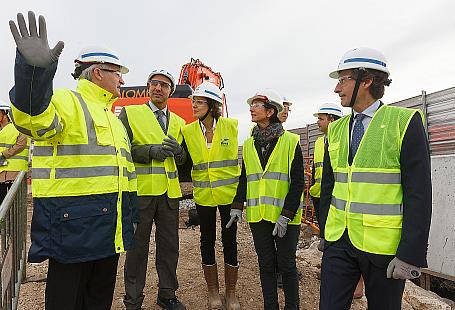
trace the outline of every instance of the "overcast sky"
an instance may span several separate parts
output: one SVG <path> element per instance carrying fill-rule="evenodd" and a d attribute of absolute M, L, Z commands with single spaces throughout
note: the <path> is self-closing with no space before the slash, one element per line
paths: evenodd
<path fill-rule="evenodd" d="M 58 40 L 64 41 L 65 45 L 54 81 L 54 88 L 65 87 L 74 88 L 76 83 L 69 74 L 73 71 L 73 60 L 85 45 L 102 45 L 116 50 L 131 70 L 124 78 L 127 86 L 143 85 L 149 72 L 156 68 L 166 68 L 178 79 L 181 66 L 192 58 L 198 58 L 222 74 L 231 117 L 239 118 L 240 140 L 245 139 L 252 125 L 246 99 L 262 88 L 271 87 L 295 102 L 285 127 L 289 129 L 304 126 L 315 121 L 312 115 L 323 102 L 339 103 L 338 97 L 333 91 L 336 82 L 328 77 L 328 73 L 335 68 L 344 52 L 355 47 L 364 46 L 378 49 L 385 54 L 393 83 L 386 90 L 384 101 L 388 103 L 418 95 L 424 90 L 431 92 L 455 86 L 455 0 L 414 1 L 360 1 L 354 0 L 336 1 L 270 0 L 190 1 L 89 1 L 11 0 L 3 1 L 0 13 L 0 33 L 2 45 L 0 52 L 0 71 L 2 75 L 0 98 L 8 101 L 8 90 L 12 87 L 15 45 L 9 31 L 8 20 L 16 18 L 16 13 L 31 10 L 46 17 L 50 46 L 54 46 Z"/>

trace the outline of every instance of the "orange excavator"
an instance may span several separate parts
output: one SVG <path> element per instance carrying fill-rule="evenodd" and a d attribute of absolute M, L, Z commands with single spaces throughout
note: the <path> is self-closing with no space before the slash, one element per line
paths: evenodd
<path fill-rule="evenodd" d="M 192 113 L 191 99 L 188 98 L 192 93 L 194 89 L 205 81 L 209 81 L 215 84 L 222 90 L 224 87 L 223 79 L 219 72 L 214 72 L 210 67 L 205 65 L 198 59 L 191 58 L 190 62 L 183 65 L 181 69 L 179 78 L 175 91 L 169 99 L 168 104 L 169 109 L 184 119 L 188 123 L 189 123 L 195 120 Z M 143 104 L 149 100 L 149 94 L 147 86 L 133 86 L 131 87 L 121 87 L 121 97 L 113 104 L 113 112 L 118 115 L 124 105 Z M 223 115 L 227 116 L 228 112 L 225 98 L 224 96 L 222 109 Z"/>

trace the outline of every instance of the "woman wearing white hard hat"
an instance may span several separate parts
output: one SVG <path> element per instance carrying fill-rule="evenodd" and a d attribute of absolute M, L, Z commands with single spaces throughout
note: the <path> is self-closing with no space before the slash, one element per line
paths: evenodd
<path fill-rule="evenodd" d="M 204 82 L 196 88 L 191 96 L 193 113 L 198 120 L 183 127 L 182 131 L 192 162 L 193 197 L 200 220 L 202 265 L 208 289 L 208 303 L 209 309 L 221 309 L 222 303 L 219 293 L 218 271 L 215 256 L 216 227 L 217 223 L 216 216 L 217 208 L 220 214 L 226 290 L 225 295 L 227 309 L 240 309 L 240 305 L 235 292 L 239 266 L 237 258 L 236 223 L 228 223 L 230 219 L 231 204 L 236 193 L 240 171 L 238 160 L 238 120 L 221 117 L 223 95 L 218 86 L 210 82 Z"/>
<path fill-rule="evenodd" d="M 283 129 L 282 124 L 276 115 L 283 110 L 282 98 L 277 92 L 271 89 L 264 89 L 248 99 L 252 121 L 256 123 L 249 138 L 245 142 L 243 146 L 243 165 L 236 196 L 231 213 L 232 220 L 241 219 L 243 205 L 246 201 L 246 217 L 252 233 L 259 264 L 262 290 L 264 302 L 264 309 L 279 309 L 278 301 L 276 272 L 278 268 L 282 276 L 285 299 L 285 309 L 299 309 L 299 282 L 295 259 L 296 250 L 300 229 L 302 211 L 300 207 L 304 181 L 303 159 L 300 144 L 300 137 Z"/>

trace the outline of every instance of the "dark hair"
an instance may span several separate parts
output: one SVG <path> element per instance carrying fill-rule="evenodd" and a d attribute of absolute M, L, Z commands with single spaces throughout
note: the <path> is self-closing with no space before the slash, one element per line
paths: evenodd
<path fill-rule="evenodd" d="M 389 86 L 392 81 L 393 80 L 389 79 L 387 73 L 380 71 L 372 69 L 365 69 L 365 72 L 362 78 L 362 82 L 368 79 L 372 79 L 373 82 L 369 88 L 369 92 L 374 99 L 380 99 L 383 97 L 385 88 L 383 86 Z M 356 79 L 359 73 L 359 69 L 353 69 L 352 74 Z"/>
<path fill-rule="evenodd" d="M 215 119 L 218 119 L 221 115 L 221 108 L 219 102 L 215 101 L 216 100 L 209 98 L 205 98 L 207 99 L 208 107 L 209 107 L 211 116 Z"/>
<path fill-rule="evenodd" d="M 340 116 L 332 114 L 328 114 L 328 116 L 333 120 L 331 121 L 335 121 L 341 118 Z"/>
<path fill-rule="evenodd" d="M 273 105 L 267 102 L 265 103 L 264 104 L 264 108 L 268 109 L 272 109 L 274 110 L 274 114 L 270 117 L 270 123 L 281 123 L 281 122 L 278 118 L 278 109 Z"/>

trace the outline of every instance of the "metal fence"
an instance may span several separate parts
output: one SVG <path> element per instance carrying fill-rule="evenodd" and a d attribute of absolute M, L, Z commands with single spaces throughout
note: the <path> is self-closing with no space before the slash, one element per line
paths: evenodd
<path fill-rule="evenodd" d="M 0 265 L 1 275 L 0 280 L 1 294 L 1 299 L 0 310 L 15 310 L 17 306 L 21 281 L 25 278 L 26 264 L 25 260 L 26 254 L 26 234 L 27 212 L 26 208 L 27 198 L 27 185 L 26 172 L 21 171 L 8 192 L 0 207 Z"/>

